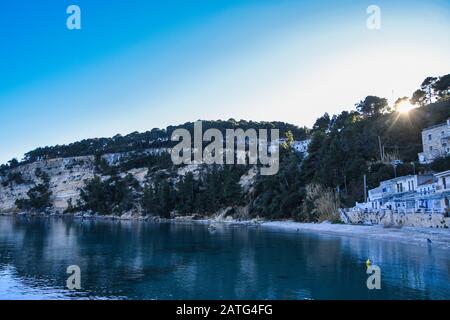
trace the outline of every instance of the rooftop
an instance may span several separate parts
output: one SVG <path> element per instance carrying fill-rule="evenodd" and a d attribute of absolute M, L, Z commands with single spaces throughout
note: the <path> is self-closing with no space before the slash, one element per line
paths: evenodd
<path fill-rule="evenodd" d="M 394 182 L 397 181 L 401 180 L 415 177 L 417 175 L 404 175 L 406 176 L 401 176 L 387 180 L 381 181 L 381 184 L 386 183 Z"/>
<path fill-rule="evenodd" d="M 443 126 L 449 125 L 450 123 L 450 117 L 447 121 L 447 122 L 442 123 L 438 124 L 422 129 L 422 131 L 425 131 L 436 128 Z"/>
<path fill-rule="evenodd" d="M 447 171 L 440 172 L 435 174 L 436 177 L 440 177 L 450 175 L 450 170 L 445 170 Z"/>

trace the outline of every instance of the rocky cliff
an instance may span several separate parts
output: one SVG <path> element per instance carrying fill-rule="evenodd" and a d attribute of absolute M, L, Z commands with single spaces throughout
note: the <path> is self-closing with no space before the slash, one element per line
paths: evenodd
<path fill-rule="evenodd" d="M 23 180 L 19 183 L 8 180 L 8 176 L 0 177 L 0 213 L 16 213 L 19 211 L 15 204 L 16 199 L 26 198 L 28 190 L 40 182 L 40 178 L 36 174 L 37 170 L 43 172 L 47 173 L 50 179 L 49 185 L 51 193 L 51 203 L 55 212 L 63 212 L 68 206 L 70 200 L 75 204 L 79 198 L 79 191 L 84 185 L 86 180 L 94 178 L 95 169 L 94 156 L 82 156 L 84 157 L 61 158 L 39 161 L 28 164 L 25 164 L 10 170 L 9 174 L 19 173 Z M 130 173 L 142 184 L 147 173 L 147 168 L 131 169 L 122 175 Z M 111 163 L 111 159 L 119 158 L 120 155 L 111 154 L 103 157 Z"/>
<path fill-rule="evenodd" d="M 7 181 L 7 177 L 3 177 L 0 186 L 0 213 L 13 213 L 19 211 L 15 204 L 16 199 L 25 198 L 29 189 L 40 182 L 36 174 L 36 170 L 41 170 L 49 175 L 50 179 L 50 189 L 52 193 L 51 202 L 56 211 L 62 211 L 66 209 L 69 199 L 76 201 L 79 196 L 79 190 L 84 184 L 84 180 L 91 179 L 94 175 L 94 156 L 52 159 L 51 160 L 39 161 L 29 164 L 22 165 L 16 168 L 12 169 L 10 173 L 20 173 L 24 182 Z"/>
<path fill-rule="evenodd" d="M 18 213 L 21 211 L 16 205 L 16 200 L 20 199 L 27 198 L 27 192 L 32 188 L 42 182 L 40 173 L 46 173 L 49 178 L 49 185 L 51 210 L 56 213 L 62 213 L 68 208 L 69 203 L 76 204 L 80 197 L 80 189 L 85 187 L 86 182 L 98 175 L 102 180 L 109 179 L 108 175 L 99 173 L 96 167 L 98 164 L 94 156 L 79 156 L 81 157 L 58 158 L 46 160 L 41 160 L 26 164 L 22 164 L 15 168 L 11 169 L 6 173 L 0 176 L 0 214 Z M 149 173 L 149 167 L 140 167 L 121 172 L 119 176 L 124 177 L 130 174 L 137 180 L 142 187 L 151 180 L 153 176 L 166 170 L 157 170 Z M 201 170 L 200 166 L 193 164 L 192 165 L 182 166 L 177 169 L 171 179 L 176 181 L 188 173 L 192 173 L 194 178 L 198 180 Z M 244 193 L 251 192 L 252 186 L 256 177 L 256 171 L 254 167 L 245 174 L 241 176 L 239 183 Z M 108 165 L 113 166 L 120 164 L 127 154 L 118 153 L 116 154 L 105 154 L 101 158 L 105 160 Z M 14 176 L 20 176 L 20 181 L 15 181 Z"/>

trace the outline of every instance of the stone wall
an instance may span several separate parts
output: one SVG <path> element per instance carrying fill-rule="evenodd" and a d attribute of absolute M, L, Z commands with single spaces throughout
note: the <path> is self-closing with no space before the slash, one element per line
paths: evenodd
<path fill-rule="evenodd" d="M 450 228 L 450 217 L 446 217 L 442 214 L 436 213 L 393 213 L 388 211 L 384 213 L 367 213 L 360 211 L 345 212 L 351 224 L 377 224 L 395 226 L 425 227 L 440 228 Z"/>

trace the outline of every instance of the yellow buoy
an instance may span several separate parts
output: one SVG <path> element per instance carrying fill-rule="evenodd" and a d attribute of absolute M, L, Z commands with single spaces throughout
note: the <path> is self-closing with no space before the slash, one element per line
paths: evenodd
<path fill-rule="evenodd" d="M 367 259 L 366 264 L 367 267 L 370 267 L 372 263 L 370 259 Z"/>

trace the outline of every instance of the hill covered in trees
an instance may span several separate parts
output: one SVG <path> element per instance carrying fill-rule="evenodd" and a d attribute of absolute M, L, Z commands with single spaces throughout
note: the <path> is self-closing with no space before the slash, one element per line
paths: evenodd
<path fill-rule="evenodd" d="M 320 124 L 313 130 L 309 156 L 302 165 L 301 177 L 304 184 L 313 181 L 327 187 L 339 189 L 344 202 L 348 205 L 364 199 L 362 183 L 364 174 L 368 176 L 368 188 L 376 187 L 380 181 L 392 178 L 397 174 L 397 176 L 434 169 L 434 166 L 422 166 L 417 161 L 417 154 L 422 151 L 421 130 L 427 127 L 444 122 L 450 117 L 450 100 L 443 100 L 414 109 L 406 114 L 401 114 L 395 111 L 387 112 L 382 110 L 371 114 L 358 111 L 346 112 L 330 117 L 326 114 L 319 120 Z M 394 168 L 391 160 L 400 160 L 404 164 L 399 164 Z"/>
<path fill-rule="evenodd" d="M 169 141 L 173 131 L 177 129 L 186 129 L 193 134 L 194 126 L 193 121 L 176 126 L 169 126 L 164 129 L 155 128 L 151 130 L 142 133 L 134 132 L 124 136 L 119 134 L 111 138 L 101 138 L 87 139 L 66 145 L 49 146 L 35 149 L 27 153 L 21 163 L 30 163 L 38 160 L 65 157 L 73 157 L 99 154 L 133 152 L 154 148 L 165 148 L 173 146 L 175 142 Z M 256 130 L 263 129 L 272 129 L 277 128 L 280 132 L 280 136 L 285 136 L 288 131 L 292 133 L 296 139 L 301 140 L 307 138 L 308 128 L 301 128 L 294 125 L 282 122 L 260 122 L 230 119 L 225 121 L 220 120 L 214 121 L 202 121 L 203 131 L 213 128 L 219 130 L 225 135 L 226 129 L 235 129 L 239 128 L 245 130 L 252 128 Z M 12 163 L 18 164 L 17 160 Z"/>
<path fill-rule="evenodd" d="M 198 164 L 193 167 L 173 165 L 167 153 L 149 154 L 145 150 L 155 148 L 168 148 L 174 145 L 170 138 L 175 129 L 184 128 L 193 133 L 194 122 L 141 133 L 135 132 L 125 136 L 118 135 L 111 138 L 89 139 L 67 145 L 39 148 L 27 153 L 21 162 L 14 159 L 0 168 L 0 176 L 4 187 L 27 183 L 14 169 L 27 164 L 51 159 L 86 156 L 94 156 L 92 169 L 94 177 L 86 180 L 76 201 L 69 200 L 65 212 L 87 211 L 118 215 L 132 211 L 145 215 L 164 216 L 200 214 L 208 216 L 222 212 L 241 217 L 292 218 L 302 221 L 317 221 L 334 218 L 329 215 L 340 206 L 353 206 L 355 202 L 364 200 L 363 176 L 367 175 L 368 188 L 376 187 L 380 181 L 402 175 L 428 171 L 438 171 L 450 169 L 450 158 L 444 158 L 426 166 L 417 163 L 417 153 L 422 151 L 421 132 L 424 128 L 444 122 L 450 117 L 450 75 L 439 77 L 430 77 L 424 80 L 420 87 L 412 96 L 399 98 L 393 106 L 389 106 L 386 99 L 370 95 L 357 103 L 353 111 L 344 111 L 336 115 L 323 114 L 310 129 L 281 122 L 258 122 L 230 119 L 226 121 L 203 121 L 203 129 L 216 128 L 224 134 L 226 129 L 266 129 L 277 128 L 288 140 L 280 147 L 280 168 L 278 174 L 271 176 L 261 176 L 249 165 L 212 165 Z M 39 210 L 51 203 L 51 188 L 48 177 L 39 172 L 42 181 L 30 186 L 29 198 L 17 199 L 17 207 L 28 209 L 35 203 L 39 204 Z M 289 142 L 311 138 L 307 156 L 295 152 Z M 104 156 L 109 153 L 125 153 L 116 164 L 108 162 Z M 407 113 L 401 113 L 397 110 L 403 103 L 412 103 L 418 106 Z M 136 178 L 136 170 L 145 170 L 145 178 Z M 392 160 L 397 162 L 394 168 Z"/>

